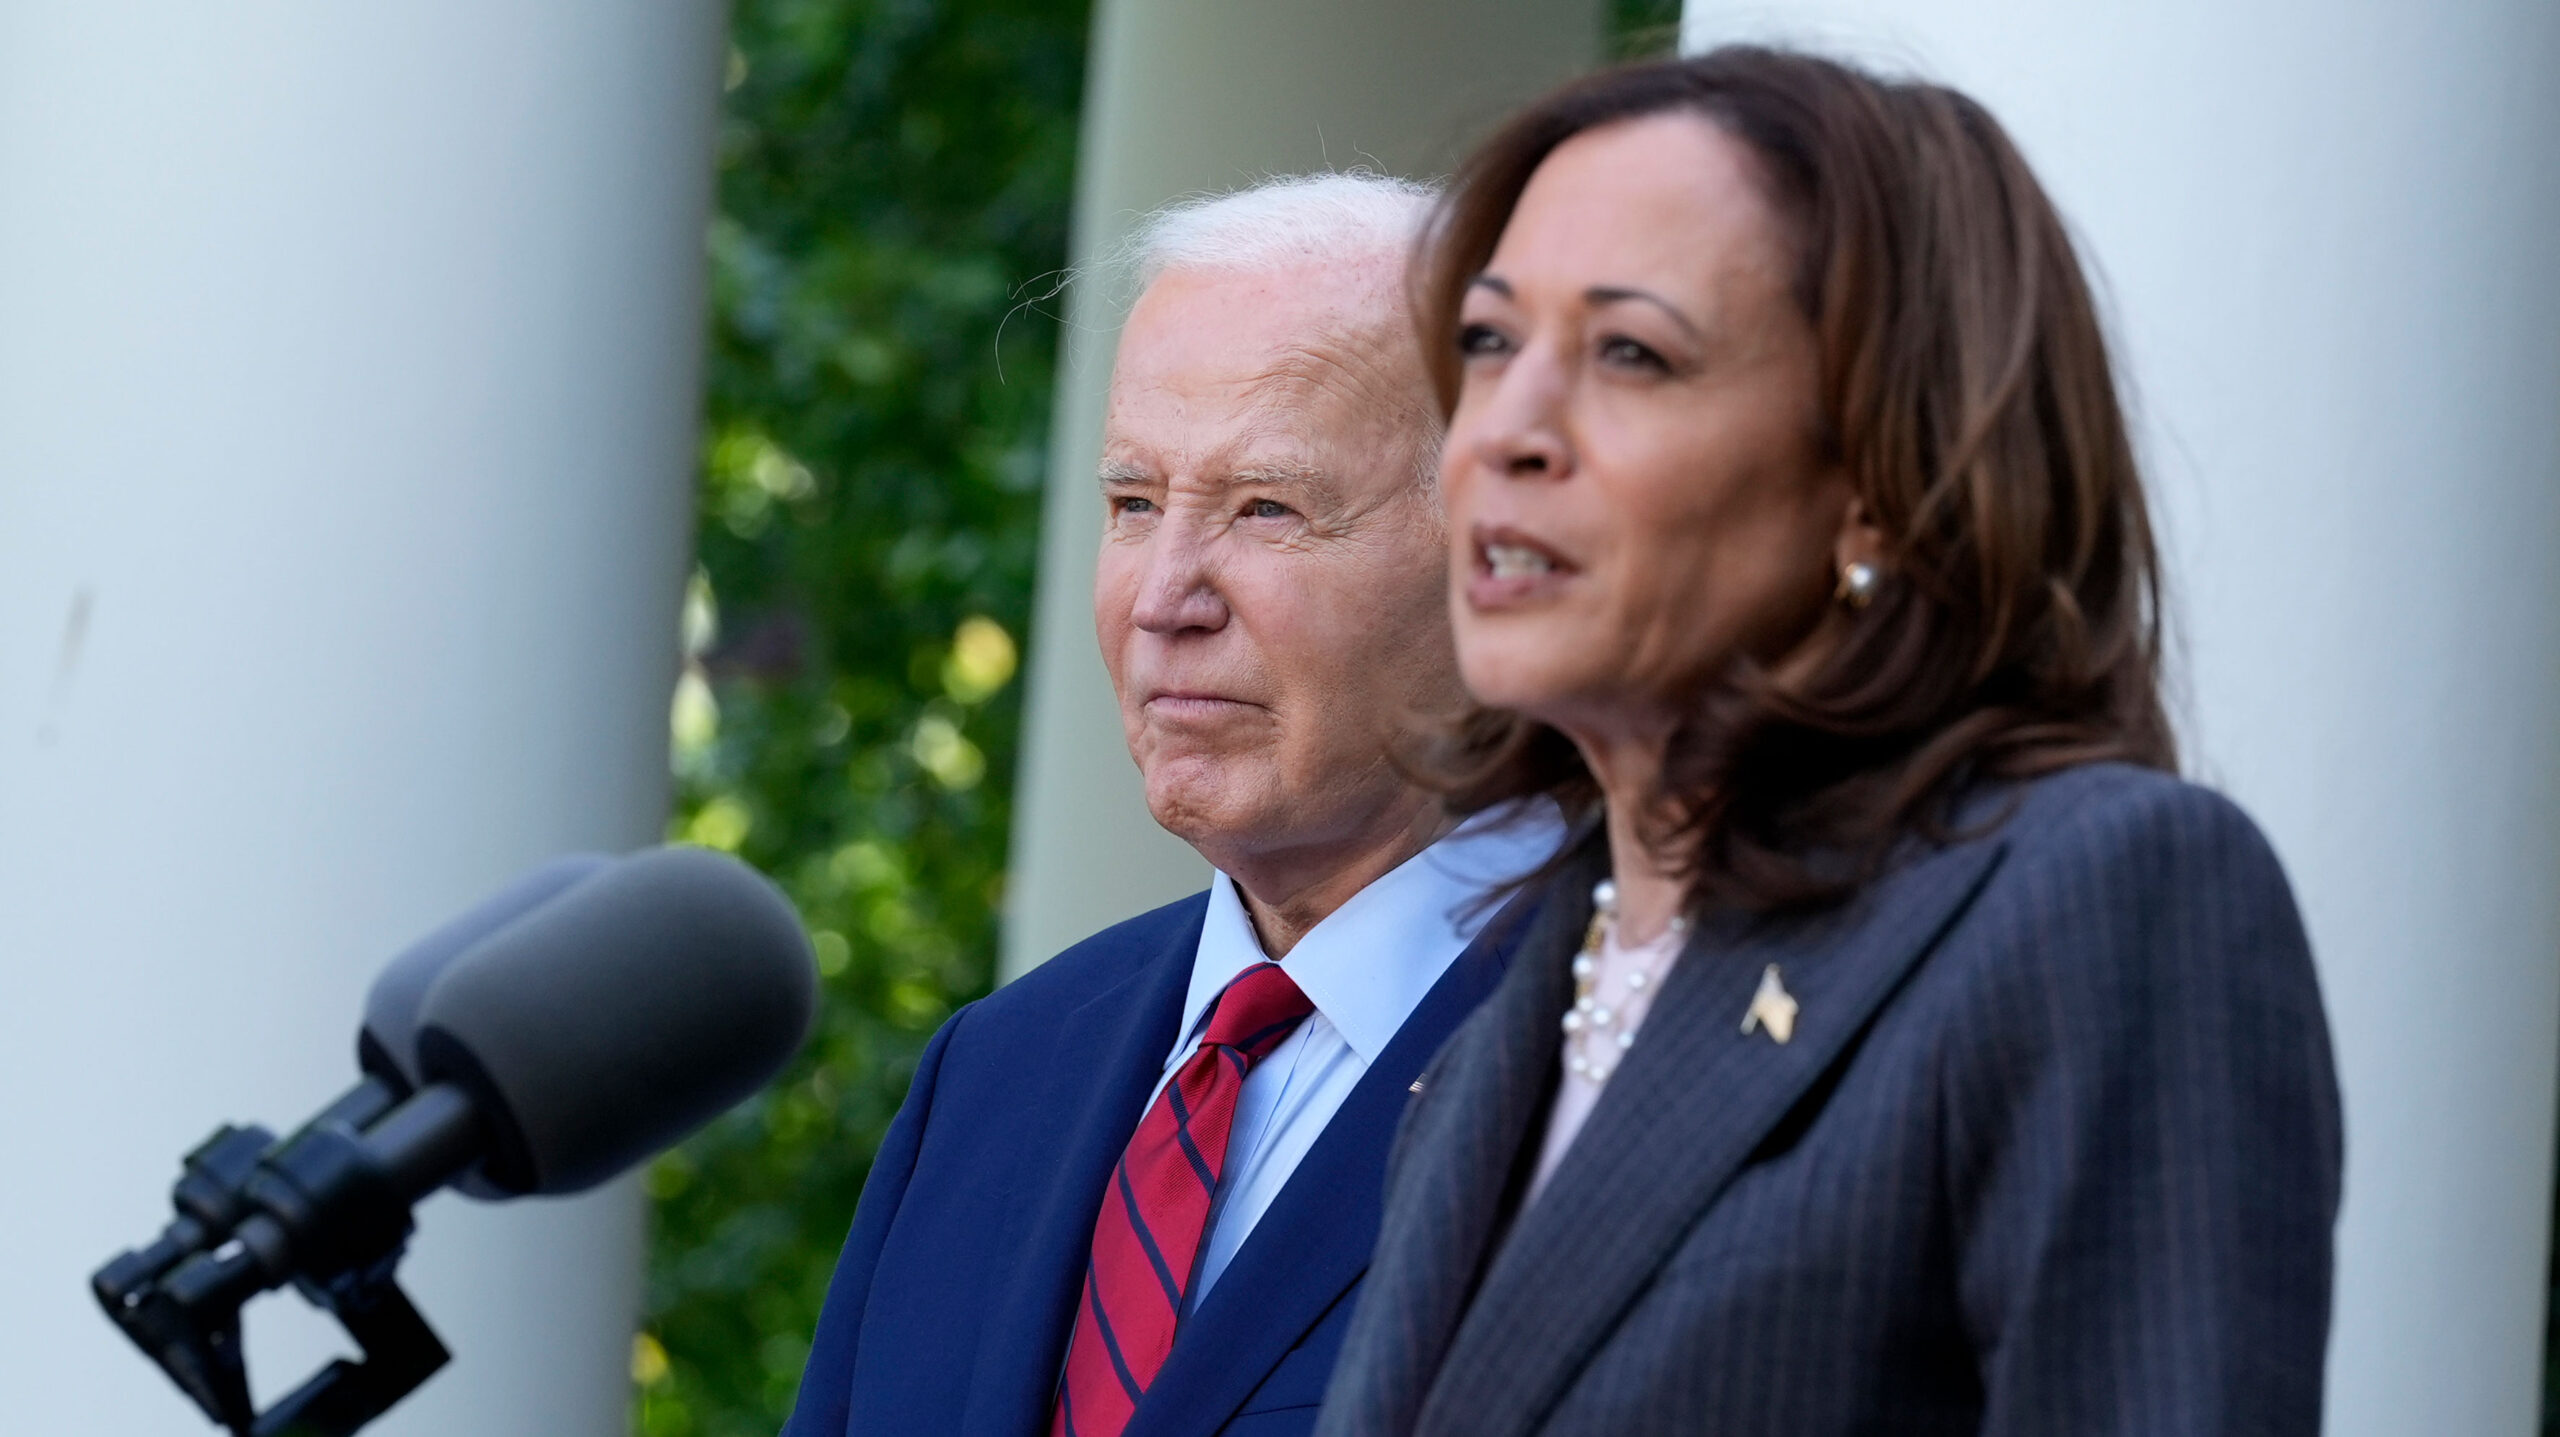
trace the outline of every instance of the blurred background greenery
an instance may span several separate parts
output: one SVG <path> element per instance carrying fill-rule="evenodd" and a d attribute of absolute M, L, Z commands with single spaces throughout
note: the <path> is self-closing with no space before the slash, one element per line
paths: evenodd
<path fill-rule="evenodd" d="M 1018 642 L 1027 624 L 1057 325 L 1016 292 L 1063 265 L 1087 24 L 1084 0 L 739 0 L 733 14 L 717 210 L 710 238 L 713 301 L 697 564 L 686 620 L 689 661 L 675 704 L 676 837 L 737 852 L 782 882 L 813 930 L 826 992 L 819 1032 L 782 1082 L 652 1167 L 655 1230 L 644 1331 L 635 1349 L 636 1429 L 648 1437 L 770 1435 L 786 1416 L 831 1270 L 872 1155 L 930 1032 L 991 982 L 1019 713 Z"/>
<path fill-rule="evenodd" d="M 676 837 L 737 852 L 783 883 L 813 931 L 826 991 L 820 1030 L 785 1079 L 650 1169 L 655 1224 L 644 1329 L 634 1345 L 635 1431 L 646 1437 L 764 1437 L 783 1422 L 868 1163 L 933 1029 L 992 983 L 1019 719 L 1019 640 L 1027 631 L 1058 327 L 1054 306 L 1033 305 L 1065 262 L 1088 0 L 736 0 L 720 148 L 698 561 L 685 620 L 689 659 L 675 702 Z M 1667 48 L 1678 0 L 1612 0 L 1621 52 Z"/>

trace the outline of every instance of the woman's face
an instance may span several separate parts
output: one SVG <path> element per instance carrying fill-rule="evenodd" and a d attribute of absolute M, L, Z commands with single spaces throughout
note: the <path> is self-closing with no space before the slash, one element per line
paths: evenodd
<path fill-rule="evenodd" d="M 1791 290 L 1796 260 L 1747 149 L 1705 118 L 1669 113 L 1593 128 L 1558 146 L 1536 171 L 1461 310 L 1462 382 L 1444 456 L 1443 485 L 1451 523 L 1454 630 L 1464 680 L 1479 700 L 1553 724 L 1580 740 L 1659 735 L 1699 685 L 1739 654 L 1786 671 L 1830 613 L 1836 562 L 1859 540 L 1849 483 L 1818 457 L 1817 341 Z"/>

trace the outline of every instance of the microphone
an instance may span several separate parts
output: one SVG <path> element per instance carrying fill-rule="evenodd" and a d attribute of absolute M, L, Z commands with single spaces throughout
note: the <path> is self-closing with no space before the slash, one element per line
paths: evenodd
<path fill-rule="evenodd" d="M 388 963 L 368 990 L 357 1047 L 358 1064 L 367 1078 L 329 1110 L 362 1129 L 424 1083 L 415 1055 L 419 1016 L 429 986 L 452 962 L 475 944 L 612 864 L 614 860 L 603 854 L 575 853 L 553 858 L 422 939 Z M 473 1198 L 492 1201 L 509 1195 L 475 1171 L 450 1184 Z"/>
<path fill-rule="evenodd" d="M 770 1080 L 800 1047 L 815 1013 L 815 964 L 794 910 L 771 883 L 737 860 L 702 849 L 662 848 L 624 859 L 542 869 L 402 954 L 374 985 L 359 1051 L 369 1077 L 280 1145 L 258 1130 L 224 1129 L 189 1159 L 176 1196 L 182 1216 L 160 1243 L 110 1262 L 92 1281 L 107 1312 L 208 1414 L 240 1437 L 352 1434 L 430 1376 L 449 1356 L 393 1281 L 418 1199 L 471 1173 L 476 1188 L 502 1196 L 573 1193 L 596 1185 L 689 1132 Z M 288 1282 L 339 1318 L 366 1357 L 334 1363 L 262 1415 L 251 1406 L 238 1343 L 239 1308 L 252 1296 Z M 188 1202 L 220 1187 L 231 1210 L 197 1215 Z"/>
<path fill-rule="evenodd" d="M 734 858 L 706 849 L 674 847 L 635 855 L 464 953 L 428 988 L 420 1014 L 419 1065 L 430 1084 L 460 1087 L 488 1123 L 486 1174 L 507 1193 L 565 1194 L 586 1190 L 687 1134 L 768 1082 L 796 1053 L 815 1015 L 816 979 L 813 952 L 794 908 L 770 882 Z"/>
<path fill-rule="evenodd" d="M 305 1125 L 340 1124 L 359 1130 L 369 1127 L 419 1086 L 414 1057 L 417 1016 L 429 984 L 463 952 L 613 862 L 602 854 L 570 854 L 548 861 L 409 946 L 389 962 L 369 989 L 356 1052 L 364 1077 Z M 122 1255 L 95 1275 L 92 1286 L 121 1326 L 149 1318 L 141 1293 L 192 1254 L 221 1245 L 247 1211 L 246 1186 L 277 1138 L 264 1126 L 223 1126 L 187 1155 L 171 1195 L 176 1215 L 153 1244 Z M 212 1377 L 173 1374 L 191 1392 L 209 1391 Z M 467 1176 L 459 1185 L 476 1197 L 500 1195 L 476 1178 Z"/>
<path fill-rule="evenodd" d="M 574 853 L 552 858 L 416 942 L 386 964 L 367 992 L 358 1040 L 358 1062 L 362 1072 L 390 1084 L 394 1101 L 422 1085 L 414 1055 L 419 1013 L 429 986 L 464 951 L 614 863 L 603 854 Z"/>

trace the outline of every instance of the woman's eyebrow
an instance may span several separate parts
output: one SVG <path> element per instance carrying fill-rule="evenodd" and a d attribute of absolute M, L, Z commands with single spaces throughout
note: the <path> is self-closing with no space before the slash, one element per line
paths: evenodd
<path fill-rule="evenodd" d="M 1646 303 L 1659 309 L 1685 330 L 1693 340 L 1703 340 L 1704 336 L 1698 325 L 1686 316 L 1679 307 L 1657 294 L 1640 288 L 1621 286 L 1593 286 L 1584 292 L 1585 301 L 1594 306 L 1633 301 Z"/>
<path fill-rule="evenodd" d="M 1704 336 L 1700 326 L 1669 300 L 1653 292 L 1633 286 L 1604 285 L 1587 288 L 1583 295 L 1585 302 L 1594 307 L 1631 301 L 1646 303 L 1658 309 L 1696 340 L 1703 342 Z M 1509 281 L 1487 272 L 1476 276 L 1467 283 L 1470 289 L 1482 289 L 1508 299 L 1517 298 Z"/>

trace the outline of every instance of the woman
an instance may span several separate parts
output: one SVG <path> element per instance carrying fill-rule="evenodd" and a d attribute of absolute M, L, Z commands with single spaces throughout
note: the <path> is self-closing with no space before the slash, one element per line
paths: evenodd
<path fill-rule="evenodd" d="M 1994 120 L 1962 95 L 1782 52 L 1736 49 L 1600 74 L 1533 105 L 1463 168 L 1417 269 L 1450 430 L 1444 464 L 1458 655 L 1477 701 L 1436 760 L 1462 809 L 1543 792 L 1588 823 L 1503 986 L 1418 1083 L 1392 1168 L 1381 1240 L 1320 1431 L 1351 1434 L 2313 1434 L 2318 1428 L 2341 1147 L 2336 1092 L 2314 972 L 2283 875 L 2257 830 L 2224 799 L 2179 782 L 2160 700 L 2155 550 L 2099 323 L 2061 222 Z"/>

